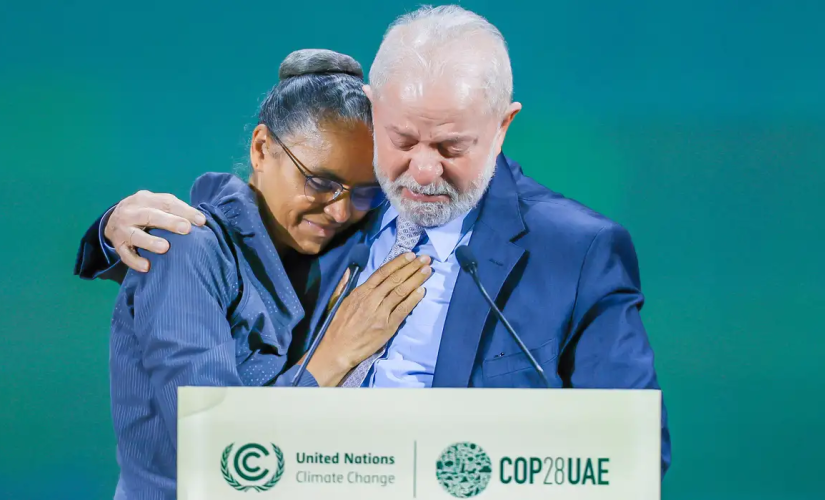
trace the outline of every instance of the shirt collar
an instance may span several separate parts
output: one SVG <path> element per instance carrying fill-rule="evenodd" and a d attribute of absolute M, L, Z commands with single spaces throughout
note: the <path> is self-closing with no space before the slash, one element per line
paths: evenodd
<path fill-rule="evenodd" d="M 478 207 L 465 214 L 439 227 L 425 228 L 424 230 L 440 261 L 444 263 L 456 248 L 458 244 L 471 229 L 478 217 Z M 375 223 L 369 232 L 368 239 L 371 243 L 395 221 L 399 214 L 395 208 L 388 203 L 381 214 L 377 214 Z"/>

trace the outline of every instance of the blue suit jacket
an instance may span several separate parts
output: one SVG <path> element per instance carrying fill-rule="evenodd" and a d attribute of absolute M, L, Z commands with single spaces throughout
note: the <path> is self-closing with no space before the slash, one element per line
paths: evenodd
<path fill-rule="evenodd" d="M 498 156 L 496 172 L 486 195 L 469 244 L 479 262 L 479 278 L 542 367 L 555 388 L 622 388 L 659 389 L 654 364 L 654 356 L 639 314 L 643 304 L 637 256 L 629 234 L 623 227 L 586 207 L 545 188 L 523 174 L 520 165 L 502 155 Z M 433 387 L 489 387 L 536 388 L 544 386 L 528 360 L 495 317 L 468 275 L 460 273 L 449 307 L 434 375 Z M 317 260 L 317 304 L 326 304 L 347 264 L 350 249 L 365 237 L 358 229 L 346 238 L 338 241 Z M 97 223 L 90 228 L 81 246 L 76 273 L 89 279 L 101 270 Z M 671 447 L 664 402 L 662 409 L 662 475 L 670 465 Z M 308 330 L 315 331 L 323 317 L 324 307 L 316 307 L 308 319 Z M 115 280 L 119 270 L 108 271 Z"/>

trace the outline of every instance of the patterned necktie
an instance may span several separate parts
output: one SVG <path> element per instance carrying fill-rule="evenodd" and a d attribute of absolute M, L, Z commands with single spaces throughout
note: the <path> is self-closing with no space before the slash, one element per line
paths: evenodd
<path fill-rule="evenodd" d="M 422 227 L 403 216 L 399 215 L 396 220 L 396 239 L 394 244 L 389 253 L 381 265 L 382 266 L 404 253 L 412 251 L 418 244 L 421 239 L 423 232 Z M 386 349 L 386 344 L 375 353 L 360 363 L 341 383 L 341 387 L 360 387 L 363 383 L 369 371 L 377 359 L 383 355 Z"/>

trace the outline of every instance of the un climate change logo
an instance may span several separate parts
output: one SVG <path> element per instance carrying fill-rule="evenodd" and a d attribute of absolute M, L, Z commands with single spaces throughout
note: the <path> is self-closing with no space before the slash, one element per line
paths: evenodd
<path fill-rule="evenodd" d="M 451 495 L 457 498 L 468 498 L 476 496 L 485 490 L 489 483 L 492 473 L 492 464 L 490 459 L 483 449 L 474 443 L 463 442 L 451 445 L 443 451 L 436 465 L 436 477 L 441 486 Z"/>
<path fill-rule="evenodd" d="M 256 443 L 250 443 L 240 447 L 234 455 L 234 459 L 230 460 L 234 442 L 224 449 L 221 458 L 221 470 L 223 477 L 229 485 L 236 490 L 241 491 L 254 490 L 260 492 L 269 490 L 277 484 L 284 472 L 284 455 L 278 446 L 270 443 L 277 462 L 276 468 L 273 472 L 259 465 L 261 459 L 270 455 L 270 451 L 265 447 Z M 236 479 L 235 473 L 241 480 Z M 267 478 L 266 482 L 259 483 Z"/>

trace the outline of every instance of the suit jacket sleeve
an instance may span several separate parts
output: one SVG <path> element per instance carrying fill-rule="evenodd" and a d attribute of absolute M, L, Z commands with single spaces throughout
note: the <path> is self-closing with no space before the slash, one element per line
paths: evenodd
<path fill-rule="evenodd" d="M 159 230 L 152 232 L 170 241 L 170 248 L 163 256 L 147 252 L 142 255 L 150 261 L 152 271 L 148 273 L 129 272 L 122 288 L 133 293 L 134 329 L 141 352 L 142 364 L 150 375 L 150 383 L 160 403 L 160 412 L 172 439 L 176 443 L 177 405 L 177 388 L 181 386 L 242 386 L 243 382 L 237 370 L 236 349 L 228 316 L 238 288 L 237 270 L 234 261 L 211 228 L 194 228 L 190 235 L 181 235 Z M 274 385 L 288 385 L 297 369 L 298 364 L 279 376 Z M 317 386 L 317 382 L 306 372 L 301 380 L 304 386 Z"/>
<path fill-rule="evenodd" d="M 612 224 L 600 230 L 593 240 L 583 263 L 568 349 L 569 354 L 561 365 L 566 385 L 576 388 L 605 388 L 660 389 L 654 366 L 654 354 L 640 316 L 644 300 L 641 288 L 637 256 L 628 231 L 616 224 Z M 664 401 L 662 407 L 662 476 L 671 462 L 671 446 Z"/>
<path fill-rule="evenodd" d="M 94 222 L 87 230 L 81 240 L 76 259 L 74 270 L 74 275 L 86 280 L 101 279 L 114 281 L 118 283 L 122 283 L 128 269 L 122 262 L 116 252 L 106 244 L 102 236 L 103 230 L 114 207 L 112 207 Z"/>

